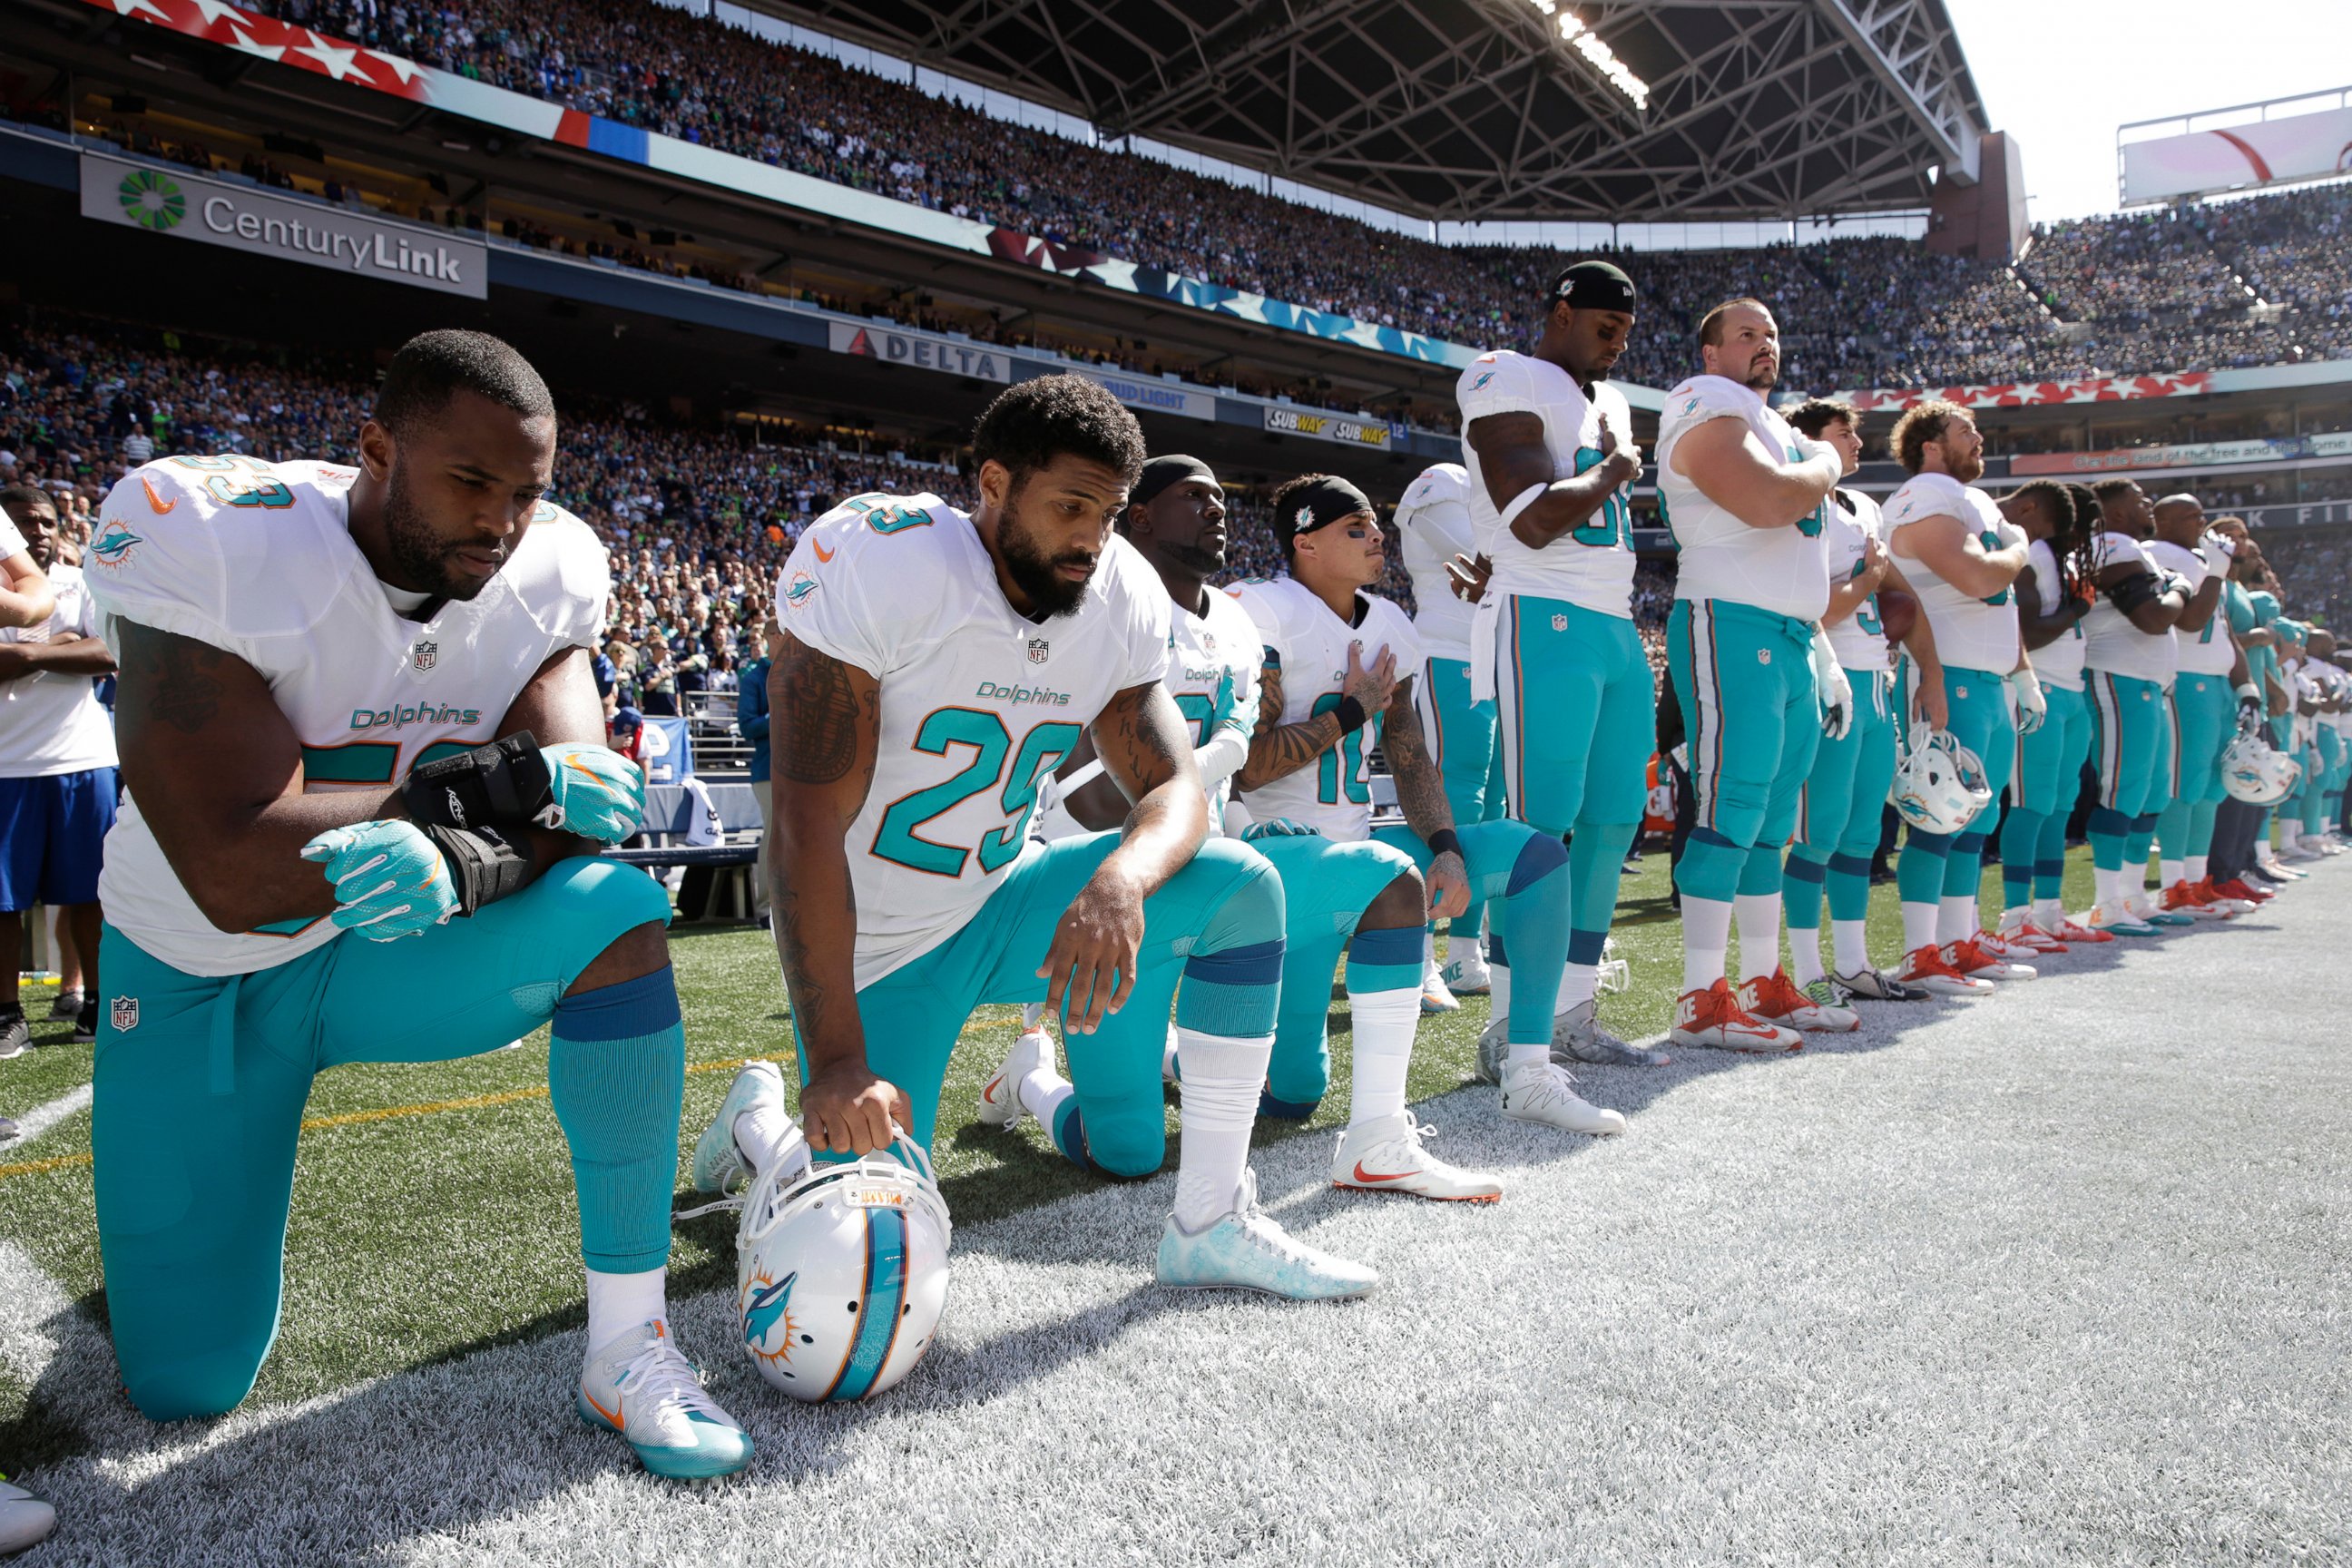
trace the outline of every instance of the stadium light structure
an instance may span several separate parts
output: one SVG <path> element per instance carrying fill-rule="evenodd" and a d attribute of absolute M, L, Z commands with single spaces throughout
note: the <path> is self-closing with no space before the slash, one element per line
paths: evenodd
<path fill-rule="evenodd" d="M 1536 10 L 1555 19 L 1561 40 L 1585 58 L 1608 83 L 1615 87 L 1641 111 L 1647 109 L 1651 89 L 1573 10 L 1562 10 L 1554 0 L 1527 0 Z"/>

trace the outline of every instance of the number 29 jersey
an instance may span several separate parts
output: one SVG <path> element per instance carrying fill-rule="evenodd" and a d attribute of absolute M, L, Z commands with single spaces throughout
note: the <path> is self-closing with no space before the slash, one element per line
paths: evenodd
<path fill-rule="evenodd" d="M 1539 549 L 1528 546 L 1504 526 L 1475 452 L 1466 438 L 1463 444 L 1474 534 L 1495 565 L 1491 587 L 1503 593 L 1558 599 L 1602 614 L 1629 619 L 1635 565 L 1630 537 L 1631 481 L 1612 492 L 1584 524 Z M 1633 451 L 1633 416 L 1622 392 L 1606 381 L 1594 384 L 1590 395 L 1559 364 L 1510 351 L 1496 351 L 1482 356 L 1465 370 L 1457 384 L 1457 400 L 1465 428 L 1480 417 L 1515 412 L 1533 413 L 1542 423 L 1555 481 L 1577 477 L 1604 461 L 1600 445 L 1603 420 L 1618 440 Z"/>
<path fill-rule="evenodd" d="M 776 597 L 783 629 L 802 643 L 874 676 L 881 689 L 876 772 L 845 842 L 856 906 L 856 984 L 863 989 L 937 947 L 971 920 L 1024 851 L 1042 776 L 1055 767 L 1118 691 L 1161 680 L 1167 669 L 1172 605 L 1160 580 L 1122 538 L 1109 538 L 1077 610 L 1037 623 L 1020 616 L 1004 597 L 987 549 L 969 517 L 935 496 L 864 495 L 845 502 L 807 528 L 779 575 Z M 807 734 L 810 719 L 791 727 Z"/>
<path fill-rule="evenodd" d="M 1370 668 L 1384 647 L 1393 656 L 1401 682 L 1418 674 L 1424 657 L 1412 625 L 1400 606 L 1385 599 L 1360 592 L 1360 616 L 1354 626 L 1337 616 L 1320 598 L 1291 579 L 1245 583 L 1230 589 L 1256 627 L 1266 668 L 1279 672 L 1285 702 L 1276 724 L 1297 724 L 1339 706 L 1351 644 L 1361 642 L 1360 663 Z M 1370 835 L 1371 813 L 1368 753 L 1377 741 L 1382 715 L 1373 714 L 1365 725 L 1302 769 L 1247 793 L 1244 803 L 1255 821 L 1287 817 L 1339 842 L 1360 842 Z"/>

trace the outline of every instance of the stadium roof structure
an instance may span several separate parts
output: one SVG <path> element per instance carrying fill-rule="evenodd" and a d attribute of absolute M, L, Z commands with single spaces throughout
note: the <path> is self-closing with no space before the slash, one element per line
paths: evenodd
<path fill-rule="evenodd" d="M 1141 135 L 1429 219 L 1636 221 L 1782 218 L 1925 206 L 1933 188 L 1928 169 L 1970 183 L 1987 116 L 1941 0 L 751 0 L 760 8 L 1087 118 L 1108 136 Z"/>

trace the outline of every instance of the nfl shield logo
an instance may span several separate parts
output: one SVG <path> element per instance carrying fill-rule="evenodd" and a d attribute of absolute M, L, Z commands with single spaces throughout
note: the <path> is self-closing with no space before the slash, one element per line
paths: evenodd
<path fill-rule="evenodd" d="M 1759 664 L 1769 666 L 1771 662 L 1771 649 L 1764 648 L 1758 651 Z"/>
<path fill-rule="evenodd" d="M 427 672 L 434 668 L 437 658 L 437 644 L 430 640 L 418 642 L 412 647 L 412 660 L 415 668 L 419 673 Z"/>
<path fill-rule="evenodd" d="M 1952 694 L 1956 700 L 1966 700 L 1969 695 L 1969 689 L 1964 684 L 1954 688 Z"/>
<path fill-rule="evenodd" d="M 140 1012 L 140 1002 L 136 997 L 118 996 L 111 1000 L 110 1008 L 112 1024 L 118 1033 L 128 1032 L 136 1027 Z"/>
<path fill-rule="evenodd" d="M 1050 653 L 1049 640 L 1041 637 L 1029 639 L 1027 646 L 1027 659 L 1034 665 L 1042 665 L 1047 662 Z"/>
<path fill-rule="evenodd" d="M 1551 628 L 1557 632 L 1564 632 L 1568 626 L 1568 618 L 1564 614 L 1555 613 L 1550 618 Z"/>

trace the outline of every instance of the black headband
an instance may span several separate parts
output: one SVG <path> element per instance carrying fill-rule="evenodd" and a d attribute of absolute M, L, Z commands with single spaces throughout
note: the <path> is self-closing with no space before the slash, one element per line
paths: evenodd
<path fill-rule="evenodd" d="M 1554 282 L 1549 300 L 1554 304 L 1566 303 L 1575 310 L 1597 310 L 1633 313 L 1637 311 L 1636 291 L 1631 278 L 1615 265 L 1596 259 L 1580 261 L 1563 270 Z"/>
<path fill-rule="evenodd" d="M 1297 489 L 1285 497 L 1273 523 L 1278 541 L 1286 549 L 1297 534 L 1311 532 L 1348 516 L 1372 510 L 1371 503 L 1360 489 L 1341 477 L 1325 476 Z"/>
<path fill-rule="evenodd" d="M 1202 460 L 1188 455 L 1165 455 L 1147 460 L 1128 495 L 1130 505 L 1146 505 L 1165 490 L 1177 484 L 1197 479 L 1213 485 L 1218 482 L 1213 469 Z"/>

